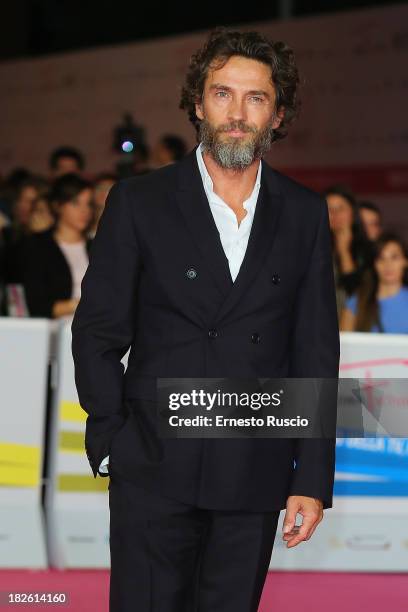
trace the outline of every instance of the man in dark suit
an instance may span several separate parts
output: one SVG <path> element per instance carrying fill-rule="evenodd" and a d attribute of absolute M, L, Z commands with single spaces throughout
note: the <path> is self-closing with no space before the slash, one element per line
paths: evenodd
<path fill-rule="evenodd" d="M 280 509 L 286 509 L 283 538 L 290 548 L 310 538 L 323 516 L 323 508 L 331 508 L 334 474 L 335 438 L 168 438 L 159 436 L 156 417 L 156 378 L 290 378 L 334 378 L 338 377 L 339 341 L 327 206 L 322 197 L 271 168 L 262 158 L 274 141 L 283 137 L 298 108 L 297 87 L 299 79 L 292 51 L 284 43 L 275 43 L 254 32 L 237 32 L 217 27 L 203 48 L 192 56 L 180 104 L 196 128 L 199 145 L 182 160 L 142 176 L 119 181 L 112 188 L 91 249 L 89 266 L 82 284 L 81 299 L 72 324 L 72 346 L 79 399 L 88 416 L 84 443 L 94 475 L 109 473 L 111 577 L 110 612 L 144 611 L 179 612 L 256 612 L 271 556 Z M 120 360 L 130 348 L 126 373 Z M 294 524 L 298 512 L 304 517 L 301 526 Z M 326 410 L 336 412 L 335 401 Z"/>

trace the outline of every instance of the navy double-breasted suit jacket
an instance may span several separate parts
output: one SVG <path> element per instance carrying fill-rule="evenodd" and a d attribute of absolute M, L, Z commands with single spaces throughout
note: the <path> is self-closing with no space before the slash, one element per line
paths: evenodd
<path fill-rule="evenodd" d="M 95 477 L 102 459 L 109 454 L 111 476 L 117 475 L 176 499 L 214 509 L 243 509 L 261 511 L 285 508 L 288 495 L 305 495 L 322 499 L 324 509 L 332 506 L 336 438 L 273 438 L 177 439 L 161 438 L 156 431 L 156 377 L 223 377 L 246 378 L 261 377 L 338 378 L 339 339 L 327 204 L 321 196 L 271 168 L 263 159 L 261 185 L 246 254 L 235 282 L 231 279 L 229 268 L 201 180 L 194 147 L 184 160 L 141 176 L 120 180 L 111 190 L 90 251 L 90 263 L 82 283 L 82 295 L 72 323 L 72 343 L 77 391 L 81 405 L 88 414 L 85 438 L 87 455 Z M 130 350 L 126 372 L 120 359 Z M 335 401 L 326 410 L 337 411 Z"/>

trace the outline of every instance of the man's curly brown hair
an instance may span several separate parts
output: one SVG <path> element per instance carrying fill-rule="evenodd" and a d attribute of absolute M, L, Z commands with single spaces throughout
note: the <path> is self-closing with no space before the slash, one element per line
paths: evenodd
<path fill-rule="evenodd" d="M 273 130 L 273 141 L 284 138 L 287 134 L 289 126 L 298 114 L 300 109 L 300 102 L 298 90 L 299 76 L 293 50 L 283 42 L 275 42 L 255 31 L 237 31 L 223 26 L 219 26 L 211 31 L 205 44 L 191 56 L 189 66 L 181 93 L 179 108 L 187 111 L 189 118 L 196 130 L 198 139 L 200 119 L 196 116 L 195 104 L 202 101 L 205 82 L 210 68 L 221 68 L 233 56 L 240 56 L 259 61 L 270 67 L 272 80 L 276 93 L 276 109 L 284 106 L 284 116 L 279 127 Z"/>

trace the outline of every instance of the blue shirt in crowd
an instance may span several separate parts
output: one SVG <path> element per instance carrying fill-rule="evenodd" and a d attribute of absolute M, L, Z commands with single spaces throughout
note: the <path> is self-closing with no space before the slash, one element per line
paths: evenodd
<path fill-rule="evenodd" d="M 408 287 L 403 286 L 395 295 L 378 299 L 380 317 L 385 333 L 408 334 Z M 350 309 L 355 315 L 357 308 L 357 296 L 353 295 L 346 299 L 346 307 Z M 373 325 L 370 332 L 379 332 L 378 326 Z"/>

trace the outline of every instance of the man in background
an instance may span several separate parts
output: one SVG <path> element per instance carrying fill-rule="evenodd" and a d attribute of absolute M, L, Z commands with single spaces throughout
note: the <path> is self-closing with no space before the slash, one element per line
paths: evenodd
<path fill-rule="evenodd" d="M 52 180 L 66 174 L 75 173 L 80 174 L 85 170 L 85 159 L 83 154 L 76 148 L 69 146 L 60 146 L 51 152 L 49 159 L 49 167 Z"/>
<path fill-rule="evenodd" d="M 187 147 L 185 141 L 179 136 L 171 134 L 166 134 L 161 137 L 154 148 L 152 154 L 153 162 L 156 168 L 164 166 L 173 163 L 182 159 L 187 152 Z"/>

